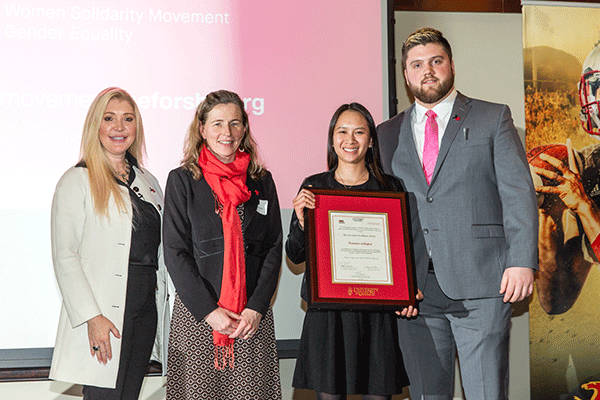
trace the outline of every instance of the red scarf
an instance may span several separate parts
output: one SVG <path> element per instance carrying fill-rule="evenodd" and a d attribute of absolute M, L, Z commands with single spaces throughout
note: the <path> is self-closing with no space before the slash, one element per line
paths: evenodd
<path fill-rule="evenodd" d="M 217 159 L 213 153 L 204 146 L 199 156 L 199 165 L 202 170 L 202 174 L 222 205 L 221 217 L 223 225 L 224 243 L 224 253 L 223 272 L 220 296 L 218 306 L 239 314 L 245 307 L 247 302 L 244 246 L 241 223 L 237 210 L 237 206 L 249 200 L 251 195 L 245 183 L 247 171 L 250 160 L 250 155 L 238 150 L 234 161 L 226 164 Z M 213 342 L 215 346 L 215 368 L 222 370 L 229 360 L 230 368 L 233 368 L 233 346 L 234 340 L 213 330 Z"/>

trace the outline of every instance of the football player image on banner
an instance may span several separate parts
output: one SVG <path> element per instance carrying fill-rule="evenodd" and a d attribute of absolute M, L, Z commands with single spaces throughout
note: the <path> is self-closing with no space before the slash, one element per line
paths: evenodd
<path fill-rule="evenodd" d="M 524 56 L 526 131 L 527 154 L 538 197 L 539 215 L 539 271 L 536 276 L 536 289 L 530 305 L 530 340 L 531 400 L 592 399 L 597 394 L 594 378 L 600 377 L 600 335 L 596 322 L 600 315 L 600 158 L 600 35 L 593 22 L 600 18 L 600 8 L 524 5 Z M 589 20 L 589 29 L 584 28 Z"/>

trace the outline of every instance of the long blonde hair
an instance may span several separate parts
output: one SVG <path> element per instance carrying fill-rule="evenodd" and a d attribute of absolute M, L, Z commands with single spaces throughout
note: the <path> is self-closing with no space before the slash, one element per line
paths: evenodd
<path fill-rule="evenodd" d="M 202 175 L 201 169 L 198 164 L 199 155 L 202 148 L 206 141 L 200 133 L 200 126 L 205 123 L 211 110 L 216 106 L 220 104 L 234 104 L 239 108 L 242 115 L 242 122 L 245 129 L 245 134 L 240 144 L 239 149 L 249 154 L 251 158 L 248 168 L 248 173 L 253 179 L 257 179 L 264 173 L 264 169 L 259 160 L 257 146 L 250 130 L 248 115 L 244 108 L 244 104 L 240 97 L 235 93 L 224 90 L 219 90 L 208 94 L 204 100 L 197 107 L 194 119 L 190 125 L 185 139 L 184 148 L 184 157 L 180 164 L 191 172 L 195 180 L 199 180 Z"/>
<path fill-rule="evenodd" d="M 114 175 L 114 170 L 102 147 L 99 136 L 100 125 L 108 104 L 111 100 L 115 99 L 127 101 L 133 108 L 136 121 L 136 137 L 128 152 L 137 159 L 140 164 L 145 153 L 145 141 L 142 120 L 138 107 L 134 100 L 125 90 L 115 87 L 110 87 L 99 93 L 92 103 L 88 111 L 84 125 L 81 144 L 81 161 L 86 165 L 90 183 L 91 193 L 96 213 L 102 216 L 108 216 L 108 206 L 111 195 L 112 196 L 120 212 L 128 212 L 126 201 Z"/>

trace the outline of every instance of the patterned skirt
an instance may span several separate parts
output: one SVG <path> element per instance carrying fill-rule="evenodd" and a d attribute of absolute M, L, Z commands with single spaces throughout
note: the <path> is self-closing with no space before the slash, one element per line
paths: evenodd
<path fill-rule="evenodd" d="M 235 364 L 233 369 L 226 367 L 222 370 L 215 369 L 212 329 L 205 320 L 198 322 L 180 300 L 179 296 L 176 296 L 171 324 L 168 354 L 167 389 L 167 400 L 236 400 L 240 399 L 257 400 L 280 400 L 282 397 L 272 309 L 270 308 L 262 319 L 255 335 L 248 340 L 236 339 L 234 345 Z"/>

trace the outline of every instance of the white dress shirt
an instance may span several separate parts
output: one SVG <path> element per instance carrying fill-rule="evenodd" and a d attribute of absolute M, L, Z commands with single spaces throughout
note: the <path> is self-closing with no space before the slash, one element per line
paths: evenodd
<path fill-rule="evenodd" d="M 422 164 L 423 158 L 425 127 L 427 117 L 425 114 L 428 110 L 427 108 L 415 102 L 415 106 L 411 114 L 411 123 L 414 141 L 419 158 Z M 457 95 L 456 89 L 453 89 L 450 95 L 432 109 L 437 115 L 436 121 L 438 126 L 438 145 L 441 145 L 442 138 L 451 116 L 451 112 Z"/>

